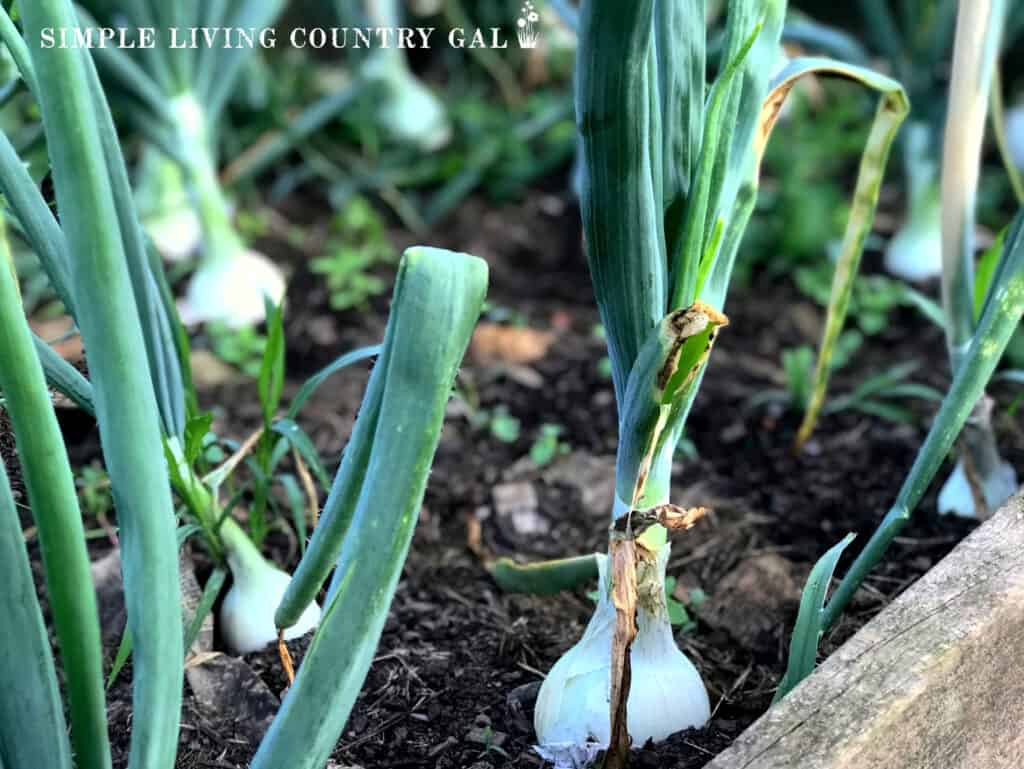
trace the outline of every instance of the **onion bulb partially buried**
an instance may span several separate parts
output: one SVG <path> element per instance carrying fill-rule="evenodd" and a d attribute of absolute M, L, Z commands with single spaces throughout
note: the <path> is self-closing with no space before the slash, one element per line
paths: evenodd
<path fill-rule="evenodd" d="M 607 556 L 599 555 L 599 601 L 581 640 L 558 660 L 541 686 L 534 716 L 538 752 L 558 769 L 574 769 L 587 766 L 610 741 L 610 662 L 616 615 L 612 601 Z M 657 742 L 682 729 L 704 726 L 710 716 L 709 698 L 697 670 L 676 645 L 666 606 L 663 582 L 670 546 L 662 545 L 653 561 L 638 566 L 638 633 L 630 650 L 631 686 L 627 704 L 627 726 L 633 745 L 638 747 L 650 740 Z"/>
<path fill-rule="evenodd" d="M 220 529 L 234 583 L 223 600 L 218 619 L 219 632 L 228 648 L 233 654 L 240 655 L 262 650 L 277 640 L 277 630 L 274 619 L 275 612 L 291 580 L 291 576 L 264 559 L 257 548 L 234 521 L 227 518 Z M 318 626 L 321 614 L 321 608 L 314 602 L 305 610 L 296 624 L 286 630 L 284 636 L 286 640 L 300 637 Z"/>

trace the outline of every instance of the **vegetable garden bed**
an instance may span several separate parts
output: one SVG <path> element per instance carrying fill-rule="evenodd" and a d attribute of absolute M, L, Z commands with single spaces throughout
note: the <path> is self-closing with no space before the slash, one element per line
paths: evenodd
<path fill-rule="evenodd" d="M 849 35 L 797 14 L 785 0 L 554 2 L 551 17 L 528 0 L 519 8 L 515 54 L 471 53 L 522 123 L 449 105 L 416 76 L 421 65 L 452 86 L 470 13 L 456 0 L 416 11 L 443 17 L 454 57 L 389 50 L 333 62 L 244 48 L 47 46 L 47 34 L 94 22 L 156 23 L 173 44 L 179 24 L 289 24 L 285 0 L 162 4 L 38 0 L 0 8 L 0 39 L 9 74 L 0 106 L 17 127 L 0 131 L 0 618 L 0 769 L 313 769 L 680 768 L 1014 767 L 1024 749 L 1011 717 L 1024 686 L 1005 650 L 1022 640 L 1024 510 L 1016 468 L 1024 464 L 1024 430 L 1020 429 L 1024 243 L 1024 183 L 1012 165 L 999 68 L 1003 46 L 1024 32 L 1024 17 L 1006 0 L 944 0 L 924 32 L 909 0 L 899 21 L 882 3 L 864 3 L 865 18 L 884 21 L 879 61 Z M 399 24 L 400 0 L 336 0 L 333 21 Z M 981 171 L 990 103 L 1003 192 Z M 891 149 L 907 164 L 902 201 L 883 186 Z M 775 126 L 797 124 L 795 151 L 767 158 Z M 572 58 L 571 71 L 536 47 L 550 25 Z M 832 124 L 829 81 L 856 107 Z M 789 238 L 794 217 L 836 219 Z M 810 208 L 795 202 L 827 183 L 834 192 Z M 746 237 L 764 203 L 773 222 Z M 913 285 L 876 274 L 883 268 L 920 279 Z M 551 92 L 536 101 L 528 89 L 550 78 Z M 949 83 L 928 76 L 949 59 Z"/>
<path fill-rule="evenodd" d="M 520 421 L 520 439 L 506 444 L 470 424 L 458 400 L 450 410 L 417 532 L 373 668 L 333 759 L 342 767 L 541 767 L 533 746 L 532 708 L 542 674 L 578 638 L 594 605 L 583 591 L 548 597 L 508 595 L 498 589 L 467 545 L 466 518 L 480 519 L 483 543 L 497 554 L 536 558 L 554 556 L 600 548 L 616 434 L 610 382 L 599 373 L 604 343 L 591 332 L 597 317 L 588 298 L 586 267 L 573 237 L 554 256 L 539 224 L 515 244 L 502 237 L 505 227 L 532 222 L 571 232 L 573 209 L 551 219 L 550 195 L 538 191 L 522 204 L 481 218 L 478 201 L 470 201 L 447 230 L 444 246 L 476 249 L 489 256 L 494 303 L 508 305 L 527 290 L 524 276 L 560 266 L 559 280 L 539 283 L 521 309 L 536 330 L 561 329 L 545 357 L 528 366 L 545 384 L 518 383 L 522 373 L 467 358 L 459 381 L 475 385 L 482 410 L 503 406 Z M 846 413 L 827 418 L 809 451 L 797 458 L 790 451 L 797 420 L 771 408 L 749 409 L 749 400 L 778 376 L 776 350 L 812 340 L 819 308 L 783 282 L 759 283 L 757 288 L 737 292 L 730 331 L 722 335 L 690 422 L 698 457 L 677 461 L 673 495 L 710 503 L 715 514 L 676 538 L 669 570 L 683 599 L 702 589 L 709 602 L 690 611 L 697 627 L 676 636 L 707 681 L 716 715 L 707 729 L 681 733 L 636 755 L 637 766 L 702 767 L 765 711 L 785 666 L 785 651 L 799 593 L 812 563 L 843 531 L 871 531 L 916 452 L 924 428 Z M 822 648 L 830 652 L 951 549 L 974 524 L 934 514 L 934 493 Z M 304 377 L 339 353 L 378 338 L 385 318 L 383 302 L 371 314 L 331 316 L 324 297 L 297 309 L 287 330 L 294 390 Z M 178 767 L 245 766 L 256 744 L 235 711 L 204 712 L 187 688 Z M 912 359 L 943 350 L 941 333 L 910 310 L 897 310 L 892 324 L 835 381 L 839 392 L 899 358 Z M 320 449 L 328 456 L 346 441 L 368 373 L 364 368 L 342 373 L 311 401 L 305 416 Z M 536 493 L 536 514 L 547 534 L 522 533 L 510 517 L 495 512 L 495 486 L 526 483 Z M 111 690 L 109 708 L 117 767 L 126 764 L 130 719 L 130 665 Z M 248 381 L 206 389 L 202 399 L 232 405 L 221 418 L 242 430 L 259 425 L 259 411 L 243 397 Z M 561 424 L 571 450 L 540 470 L 522 460 L 544 423 Z M 62 414 L 75 463 L 86 463 L 98 450 L 91 421 L 67 410 Z M 268 650 L 245 658 L 276 696 L 284 690 L 285 679 L 275 652 Z M 303 255 L 269 239 L 264 246 L 297 270 L 295 294 L 318 297 L 302 267 Z M 1024 460 L 1024 438 L 1013 419 L 997 423 L 1008 460 Z M 272 555 L 285 566 L 295 562 L 294 543 L 271 534 Z M 772 579 L 754 594 L 742 595 L 745 577 L 768 569 Z M 309 338 L 326 324 L 334 330 L 332 345 L 314 347 Z M 115 620 L 106 648 L 108 665 L 116 650 L 120 628 Z M 945 387 L 944 371 L 922 371 L 925 382 Z M 101 540 L 91 544 L 94 559 L 110 547 Z M 195 554 L 201 582 L 211 565 Z M 297 663 L 307 642 L 292 643 Z M 731 613 L 721 608 L 729 600 L 741 609 Z M 399 245 L 409 236 L 393 233 Z"/>

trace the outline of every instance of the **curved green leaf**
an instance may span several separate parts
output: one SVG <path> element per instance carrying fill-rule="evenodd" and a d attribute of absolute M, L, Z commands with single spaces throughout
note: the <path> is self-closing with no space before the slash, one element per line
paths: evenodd
<path fill-rule="evenodd" d="M 371 662 L 385 621 L 418 516 L 452 385 L 480 311 L 486 288 L 487 270 L 483 261 L 467 255 L 426 248 L 410 248 L 402 259 L 385 340 L 385 351 L 372 376 L 382 383 L 376 427 L 352 525 L 344 539 L 322 621 L 294 682 L 252 764 L 253 769 L 318 769 L 323 766 L 341 733 Z M 315 536 L 302 562 L 324 556 L 323 548 Z"/>
<path fill-rule="evenodd" d="M 823 624 L 827 629 L 845 608 L 865 577 L 882 558 L 889 545 L 906 524 L 952 447 L 972 410 L 984 391 L 1024 313 L 1024 209 L 1009 229 L 1000 261 L 996 268 L 988 298 L 984 306 L 974 335 L 963 357 L 962 362 L 893 505 L 838 587 L 825 610 Z"/>
<path fill-rule="evenodd" d="M 272 430 L 286 439 L 300 454 L 324 488 L 330 486 L 330 479 L 315 447 L 308 435 L 291 419 L 283 419 L 273 423 Z"/>
<path fill-rule="evenodd" d="M 814 566 L 809 576 L 802 595 L 797 619 L 791 640 L 787 669 L 773 699 L 773 704 L 786 696 L 790 691 L 813 671 L 816 662 L 818 645 L 824 631 L 823 618 L 823 608 L 829 586 L 837 564 L 844 550 L 856 536 L 851 533 L 822 556 Z"/>
<path fill-rule="evenodd" d="M 374 345 L 357 349 L 344 354 L 305 381 L 301 388 L 292 400 L 287 411 L 287 417 L 293 420 L 297 417 L 304 405 L 317 389 L 333 374 L 355 363 L 381 355 L 383 345 Z"/>
<path fill-rule="evenodd" d="M 629 374 L 641 346 L 666 313 L 668 270 L 660 205 L 660 189 L 655 189 L 649 140 L 660 116 L 652 112 L 650 59 L 654 0 L 642 0 L 625 4 L 612 0 L 595 0 L 581 6 L 580 37 L 576 73 L 576 112 L 581 144 L 580 204 L 588 259 L 597 302 L 606 331 L 617 401 L 621 406 Z"/>

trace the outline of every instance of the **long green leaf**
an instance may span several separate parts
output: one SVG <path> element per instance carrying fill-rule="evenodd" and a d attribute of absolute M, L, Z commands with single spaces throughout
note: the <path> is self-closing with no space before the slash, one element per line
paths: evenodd
<path fill-rule="evenodd" d="M 15 62 L 23 80 L 33 95 L 38 95 L 38 85 L 29 52 L 28 47 L 7 11 L 0 5 L 0 39 L 7 48 Z"/>
<path fill-rule="evenodd" d="M 280 132 L 268 141 L 260 141 L 244 153 L 225 171 L 224 178 L 226 184 L 232 184 L 252 178 L 268 168 L 309 137 L 319 131 L 354 101 L 365 85 L 361 80 L 356 80 L 338 91 L 326 95 L 304 109 L 294 120 L 290 120 Z"/>
<path fill-rule="evenodd" d="M 108 691 L 113 685 L 121 671 L 127 663 L 131 655 L 132 645 L 130 632 L 126 626 L 123 630 L 116 654 L 106 680 L 106 687 Z"/>
<path fill-rule="evenodd" d="M 782 39 L 784 43 L 796 44 L 811 51 L 860 66 L 870 66 L 870 54 L 856 38 L 841 29 L 805 17 L 788 21 L 783 28 Z"/>
<path fill-rule="evenodd" d="M 838 587 L 825 610 L 823 625 L 826 629 L 834 623 L 867 575 L 882 558 L 888 546 L 908 521 L 948 453 L 989 381 L 1024 313 L 1024 209 L 1017 216 L 1007 235 L 1002 257 L 994 276 L 989 296 L 984 306 L 975 332 L 949 389 L 893 505 Z"/>
<path fill-rule="evenodd" d="M 705 32 L 706 0 L 695 0 L 687 3 L 659 2 L 655 9 L 655 33 L 658 61 L 658 77 L 662 128 L 663 198 L 667 254 L 675 253 L 681 233 L 684 208 L 689 194 L 693 172 L 699 157 L 704 119 L 706 37 Z"/>
<path fill-rule="evenodd" d="M 576 588 L 588 581 L 596 580 L 599 574 L 597 557 L 594 553 L 586 555 L 527 564 L 519 564 L 508 558 L 500 558 L 488 566 L 489 571 L 497 584 L 506 592 L 527 593 L 537 595 L 545 595 Z"/>
<path fill-rule="evenodd" d="M 155 117 L 165 121 L 171 119 L 167 107 L 168 97 L 157 82 L 146 72 L 126 50 L 112 45 L 105 45 L 90 49 L 99 67 L 128 92 L 135 96 L 142 106 L 147 107 Z M 83 28 L 98 28 L 100 24 L 80 7 L 77 12 Z"/>
<path fill-rule="evenodd" d="M 211 611 L 220 593 L 226 578 L 226 570 L 221 567 L 216 567 L 208 578 L 189 624 L 185 631 L 184 647 L 186 651 L 191 648 L 201 629 L 203 622 Z"/>
<path fill-rule="evenodd" d="M 272 430 L 286 439 L 301 455 L 304 460 L 310 467 L 317 479 L 325 488 L 330 485 L 330 480 L 314 445 L 311 439 L 293 420 L 283 419 L 273 423 Z"/>
<path fill-rule="evenodd" d="M 212 84 L 218 75 L 217 66 L 219 51 L 214 47 L 203 47 L 199 50 L 194 77 L 194 91 L 205 98 L 209 95 Z M 226 25 L 231 0 L 206 0 L 204 4 L 201 26 L 212 28 L 218 28 Z"/>
<path fill-rule="evenodd" d="M 667 287 L 667 265 L 661 212 L 654 184 L 648 143 L 657 115 L 651 116 L 649 58 L 651 49 L 653 0 L 640 0 L 623 5 L 615 0 L 591 0 L 582 6 L 580 20 L 580 43 L 577 59 L 576 82 L 577 122 L 582 144 L 580 202 L 588 259 L 598 306 L 606 331 L 617 401 L 621 406 L 628 376 L 641 346 L 666 313 Z"/>
<path fill-rule="evenodd" d="M 427 248 L 412 248 L 406 252 L 400 270 L 385 342 L 387 368 L 371 456 L 351 529 L 344 541 L 323 618 L 291 689 L 251 765 L 253 769 L 317 769 L 322 768 L 342 731 L 374 655 L 418 516 L 452 384 L 481 308 L 486 288 L 487 266 L 475 257 Z M 315 539 L 303 560 L 314 556 Z"/>
<path fill-rule="evenodd" d="M 106 716 L 102 682 L 102 656 L 96 600 L 91 578 L 83 525 L 70 465 L 28 324 L 24 317 L 5 232 L 0 231 L 0 362 L 0 384 L 16 435 L 22 473 L 38 530 L 52 615 L 66 679 L 75 756 L 79 769 L 107 769 L 110 765 L 110 751 L 106 728 Z M 52 739 L 63 739 L 62 733 L 52 735 Z"/>
<path fill-rule="evenodd" d="M 183 378 L 172 323 L 180 326 L 180 322 L 161 299 L 158 281 L 152 273 L 161 269 L 159 262 L 151 260 L 147 254 L 146 241 L 139 220 L 126 165 L 117 140 L 117 130 L 102 90 L 98 74 L 91 59 L 86 59 L 85 66 L 99 121 L 101 141 L 111 185 L 126 261 L 143 334 L 152 383 L 165 434 L 181 436 L 185 423 L 185 399 Z"/>
<path fill-rule="evenodd" d="M 365 481 L 378 422 L 384 389 L 386 373 L 390 358 L 389 338 L 386 336 L 378 359 L 369 380 L 352 433 L 306 553 L 299 563 L 275 616 L 275 622 L 279 628 L 291 627 L 313 601 L 333 568 L 351 523 Z M 396 295 L 400 287 L 396 283 Z"/>
<path fill-rule="evenodd" d="M 72 769 L 71 752 L 49 639 L 36 597 L 33 579 L 17 511 L 4 466 L 0 460 L 0 609 L 0 684 L 6 694 L 0 698 L 0 765 L 15 767 L 45 767 L 55 769 Z"/>
<path fill-rule="evenodd" d="M 802 595 L 796 623 L 791 640 L 787 670 L 776 692 L 773 703 L 782 699 L 800 682 L 813 672 L 816 661 L 818 645 L 824 631 L 823 618 L 823 608 L 829 586 L 840 557 L 845 549 L 854 540 L 855 534 L 848 534 L 843 540 L 834 546 L 821 557 L 811 571 Z"/>
<path fill-rule="evenodd" d="M 104 456 L 112 484 L 120 528 L 127 613 L 134 649 L 133 729 L 129 762 L 131 769 L 169 769 L 176 754 L 183 677 L 180 598 L 176 549 L 174 545 L 175 520 L 163 451 L 159 414 L 149 371 L 146 347 L 127 263 L 120 222 L 110 179 L 110 159 L 105 152 L 87 53 L 74 49 L 39 47 L 43 28 L 73 28 L 77 22 L 70 0 L 39 0 L 20 6 L 37 77 L 59 211 L 67 242 L 76 246 L 71 266 L 79 325 L 87 353 Z"/>
<path fill-rule="evenodd" d="M 284 383 L 285 349 L 285 341 L 283 325 L 283 305 L 274 306 L 272 301 L 265 297 L 266 318 L 268 330 L 265 347 L 257 380 L 257 388 L 265 426 L 269 427 L 279 406 Z"/>
<path fill-rule="evenodd" d="M 232 48 L 217 48 L 216 69 L 209 84 L 209 90 L 204 103 L 209 121 L 215 124 L 237 85 L 243 67 L 254 53 L 254 49 L 246 46 L 236 46 Z M 285 0 L 237 0 L 232 6 L 232 11 L 227 26 L 233 29 L 252 29 L 259 30 L 273 26 L 285 7 Z"/>

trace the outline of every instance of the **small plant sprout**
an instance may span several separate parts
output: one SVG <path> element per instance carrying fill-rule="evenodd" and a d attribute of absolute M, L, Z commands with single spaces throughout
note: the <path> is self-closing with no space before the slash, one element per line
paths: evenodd
<path fill-rule="evenodd" d="M 218 320 L 238 327 L 263 321 L 265 297 L 278 304 L 284 296 L 285 280 L 279 268 L 265 256 L 247 247 L 232 224 L 232 207 L 218 178 L 219 132 L 222 114 L 256 45 L 202 45 L 194 47 L 171 46 L 169 39 L 161 39 L 158 45 L 128 49 L 106 46 L 92 51 L 103 76 L 124 97 L 133 122 L 149 143 L 180 168 L 196 220 L 184 216 L 170 169 L 155 160 L 140 169 L 146 201 L 170 207 L 146 212 L 151 232 L 162 251 L 177 254 L 189 251 L 194 237 L 194 223 L 197 219 L 202 233 L 201 260 L 191 278 L 180 312 L 187 324 Z M 271 26 L 283 8 L 281 0 L 199 4 L 176 0 L 166 3 L 158 13 L 142 2 L 116 8 L 100 0 L 85 3 L 103 24 L 129 24 L 137 28 L 156 27 L 165 38 L 172 30 L 199 27 L 231 30 L 259 30 Z M 167 221 L 187 225 L 175 237 L 165 237 Z M 96 24 L 84 12 L 80 14 L 83 26 Z"/>
<path fill-rule="evenodd" d="M 736 254 L 756 199 L 761 156 L 779 111 L 795 82 L 811 72 L 848 78 L 883 94 L 861 171 L 837 273 L 857 262 L 875 205 L 882 167 L 907 103 L 898 84 L 867 70 L 821 58 L 792 60 L 772 79 L 781 61 L 779 43 L 786 2 L 732 1 L 714 82 L 705 84 L 705 4 L 645 1 L 623 5 L 609 0 L 588 0 L 581 5 L 576 83 L 577 126 L 582 140 L 581 207 L 588 260 L 607 342 L 619 417 L 616 489 L 607 556 L 563 560 L 547 566 L 553 583 L 563 587 L 584 574 L 600 573 L 598 607 L 581 640 L 557 663 L 542 686 L 534 719 L 541 754 L 563 767 L 580 766 L 607 749 L 606 767 L 622 767 L 630 745 L 661 739 L 680 729 L 703 726 L 711 714 L 708 696 L 695 668 L 674 645 L 664 586 L 669 529 L 688 529 L 705 510 L 683 510 L 670 504 L 672 461 L 717 332 L 729 323 L 722 311 Z M 535 589 L 543 580 L 545 565 L 517 566 L 505 560 L 494 563 L 495 578 L 512 589 Z"/>

